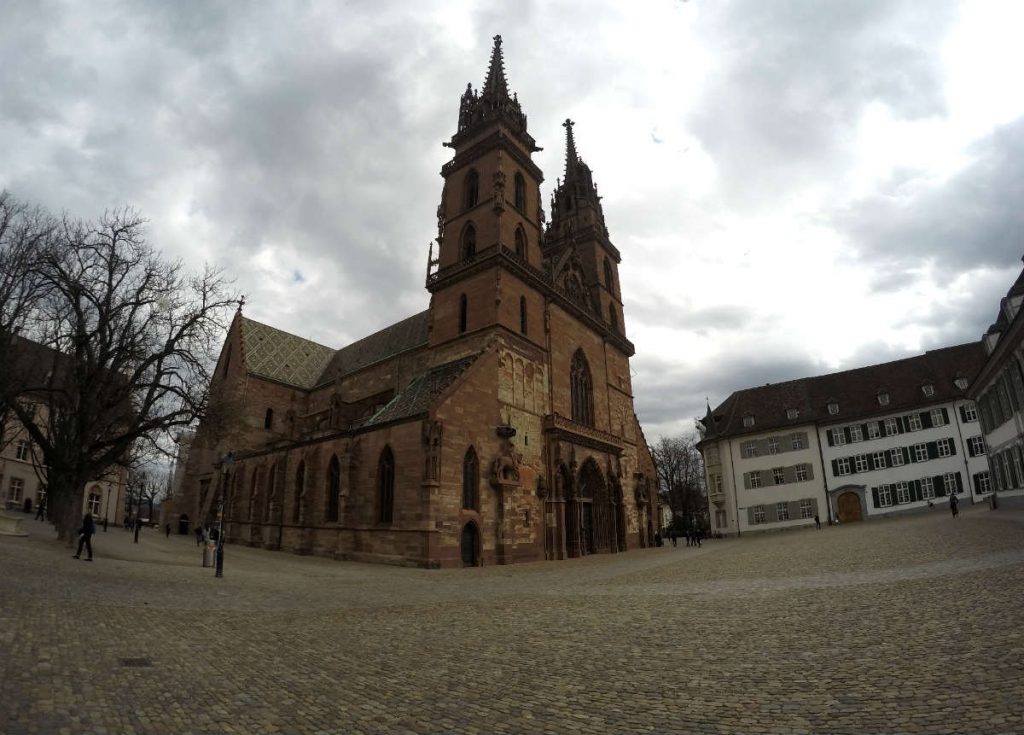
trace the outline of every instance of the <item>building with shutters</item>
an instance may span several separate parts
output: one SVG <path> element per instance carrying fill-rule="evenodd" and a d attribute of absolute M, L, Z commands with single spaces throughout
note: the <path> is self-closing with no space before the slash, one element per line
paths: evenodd
<path fill-rule="evenodd" d="M 654 465 L 634 411 L 629 360 L 635 350 L 626 336 L 619 277 L 620 253 L 611 242 L 592 173 L 577 152 L 572 121 L 565 121 L 566 163 L 546 220 L 539 188 L 544 176 L 531 157 L 537 149 L 519 100 L 507 88 L 500 36 L 496 37 L 484 86 L 479 93 L 468 86 L 459 101 L 457 130 L 447 144 L 454 156 L 443 167 L 436 244 L 427 255 L 426 283 L 430 308 L 341 349 L 321 345 L 237 314 L 229 330 L 210 389 L 213 418 L 200 426 L 190 447 L 177 507 L 193 521 L 211 522 L 223 502 L 229 541 L 304 554 L 435 567 L 519 562 L 616 552 L 651 544 L 658 521 Z"/>
<path fill-rule="evenodd" d="M 1024 302 L 1024 272 L 1022 272 L 1000 302 L 996 319 L 981 339 L 987 359 L 969 390 L 969 396 L 976 401 L 985 441 L 988 448 L 989 475 L 992 488 L 1003 502 L 1024 507 L 1024 404 L 1024 319 L 1021 315 L 1021 307 Z"/>
<path fill-rule="evenodd" d="M 983 441 L 974 404 L 965 391 L 985 358 L 979 344 L 969 344 L 930 351 L 912 358 L 825 375 L 736 391 L 698 423 L 702 438 L 699 446 L 705 461 L 712 530 L 729 534 L 814 524 L 814 518 L 850 522 L 924 509 L 947 500 L 952 491 L 965 500 L 974 501 L 991 491 Z"/>

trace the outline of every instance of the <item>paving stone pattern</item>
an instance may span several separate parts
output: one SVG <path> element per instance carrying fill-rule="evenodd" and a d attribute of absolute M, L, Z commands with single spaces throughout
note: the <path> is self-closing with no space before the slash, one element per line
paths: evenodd
<path fill-rule="evenodd" d="M 910 518 L 708 542 L 700 549 L 666 547 L 564 562 L 436 571 L 350 563 L 228 546 L 223 580 L 200 566 L 200 552 L 191 538 L 146 531 L 137 546 L 121 528 L 96 535 L 94 563 L 75 561 L 44 524 L 29 521 L 29 538 L 0 537 L 0 732 L 5 733 L 636 733 L 1024 733 L 1024 514 L 976 507 L 954 520 L 940 510 Z"/>

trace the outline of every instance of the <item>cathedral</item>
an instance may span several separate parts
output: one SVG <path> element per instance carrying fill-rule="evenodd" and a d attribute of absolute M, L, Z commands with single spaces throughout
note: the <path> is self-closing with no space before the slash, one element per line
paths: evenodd
<path fill-rule="evenodd" d="M 447 144 L 453 156 L 441 169 L 443 184 L 437 215 L 436 250 L 431 246 L 426 273 L 429 308 L 343 348 L 329 348 L 237 314 L 230 326 L 210 389 L 211 413 L 192 439 L 176 506 L 184 521 L 211 522 L 222 507 L 227 542 L 301 554 L 436 568 L 516 563 L 620 552 L 653 544 L 658 509 L 654 464 L 634 411 L 629 360 L 635 349 L 626 336 L 618 273 L 620 254 L 610 240 L 593 175 L 576 150 L 572 121 L 565 120 L 566 168 L 552 195 L 547 223 L 539 190 L 544 176 L 531 157 L 539 149 L 527 129 L 527 118 L 506 80 L 500 35 L 496 36 L 483 89 L 466 88 L 459 103 L 458 128 Z"/>

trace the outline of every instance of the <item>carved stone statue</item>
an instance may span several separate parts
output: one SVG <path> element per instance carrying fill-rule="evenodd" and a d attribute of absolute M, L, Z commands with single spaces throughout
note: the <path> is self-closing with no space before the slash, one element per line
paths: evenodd
<path fill-rule="evenodd" d="M 438 420 L 424 422 L 422 430 L 422 439 L 424 447 L 425 462 L 423 478 L 424 482 L 439 482 L 439 469 L 443 429 L 442 422 Z"/>

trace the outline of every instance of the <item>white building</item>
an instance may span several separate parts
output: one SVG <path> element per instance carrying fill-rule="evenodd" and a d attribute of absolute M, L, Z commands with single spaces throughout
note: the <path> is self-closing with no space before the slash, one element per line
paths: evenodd
<path fill-rule="evenodd" d="M 985 441 L 989 449 L 988 458 L 993 487 L 1001 502 L 1017 505 L 1024 505 L 1024 398 L 1024 345 L 1024 319 L 1021 315 L 1021 306 L 1024 301 L 1024 272 L 1022 272 L 1000 303 L 997 318 L 982 339 L 987 359 L 969 390 L 969 395 L 977 401 Z"/>
<path fill-rule="evenodd" d="M 989 491 L 985 448 L 973 403 L 965 398 L 965 389 L 985 358 L 979 344 L 970 344 L 930 351 L 912 358 L 826 375 L 736 391 L 698 424 L 703 438 L 699 446 L 705 458 L 712 531 L 729 534 L 813 524 L 815 516 L 847 522 L 923 509 L 955 492 L 964 500 L 973 500 Z"/>

